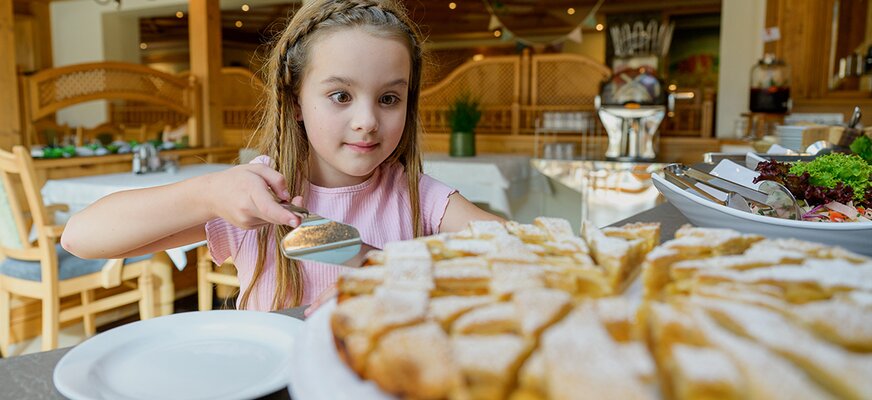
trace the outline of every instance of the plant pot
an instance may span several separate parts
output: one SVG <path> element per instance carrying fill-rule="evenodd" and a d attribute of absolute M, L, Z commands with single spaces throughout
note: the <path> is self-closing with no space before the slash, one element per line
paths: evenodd
<path fill-rule="evenodd" d="M 470 157 L 475 156 L 475 135 L 471 132 L 453 132 L 450 136 L 450 145 L 449 154 L 453 157 Z"/>

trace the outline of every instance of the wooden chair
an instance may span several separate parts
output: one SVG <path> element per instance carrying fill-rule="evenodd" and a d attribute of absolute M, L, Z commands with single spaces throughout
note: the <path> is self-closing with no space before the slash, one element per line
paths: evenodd
<path fill-rule="evenodd" d="M 31 143 L 25 143 L 29 145 L 53 145 L 62 143 L 65 137 L 73 134 L 72 128 L 66 124 L 59 124 L 51 119 L 44 118 L 33 123 L 32 129 L 33 137 L 30 139 Z"/>
<path fill-rule="evenodd" d="M 218 289 L 219 297 L 222 291 L 229 292 L 222 287 L 239 288 L 240 284 L 236 274 L 236 270 L 231 260 L 227 260 L 221 265 L 216 267 L 206 245 L 198 247 L 198 305 L 200 311 L 212 310 L 213 298 L 213 284 L 218 285 Z M 224 297 L 231 297 L 228 292 Z"/>
<path fill-rule="evenodd" d="M 125 136 L 125 133 L 123 128 L 110 123 L 105 123 L 92 128 L 77 127 L 76 132 L 76 146 L 82 146 L 90 143 L 94 140 L 101 140 L 108 139 L 111 141 L 124 140 Z"/>
<path fill-rule="evenodd" d="M 42 351 L 57 348 L 60 323 L 82 318 L 87 336 L 96 332 L 95 318 L 98 313 L 125 305 L 138 302 L 141 320 L 154 316 L 154 285 L 152 280 L 150 255 L 131 259 L 99 260 L 86 260 L 78 258 L 64 250 L 58 243 L 64 226 L 54 224 L 50 210 L 66 207 L 44 205 L 30 153 L 24 146 L 15 146 L 11 153 L 0 149 L 0 245 L 0 258 L 5 257 L 0 263 L 0 353 L 7 353 L 11 340 L 10 302 L 12 295 L 42 300 Z M 65 297 L 80 295 L 81 305 L 60 309 L 60 300 Z M 123 285 L 134 289 L 121 291 L 115 289 L 98 298 L 95 292 L 99 289 L 119 287 Z M 30 240 L 31 228 L 36 232 L 36 240 Z"/>

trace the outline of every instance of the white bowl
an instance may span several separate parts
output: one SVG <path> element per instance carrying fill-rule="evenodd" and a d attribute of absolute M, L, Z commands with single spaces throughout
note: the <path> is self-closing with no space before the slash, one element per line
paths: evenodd
<path fill-rule="evenodd" d="M 654 185 L 692 224 L 703 227 L 726 228 L 749 233 L 756 233 L 771 238 L 794 238 L 838 246 L 863 255 L 872 256 L 872 223 L 864 222 L 820 222 L 788 220 L 758 215 L 737 210 L 707 200 L 688 191 L 683 190 L 666 180 L 661 173 L 656 173 L 651 175 Z"/>

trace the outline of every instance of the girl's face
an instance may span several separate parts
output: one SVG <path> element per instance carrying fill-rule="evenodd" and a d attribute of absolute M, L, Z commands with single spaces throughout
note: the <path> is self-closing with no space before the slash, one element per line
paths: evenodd
<path fill-rule="evenodd" d="M 310 145 L 309 180 L 316 185 L 328 187 L 350 186 L 365 181 L 380 164 L 390 156 L 399 143 L 404 130 L 411 63 L 408 48 L 400 41 L 373 36 L 362 29 L 355 28 L 332 32 L 315 41 L 310 49 L 309 62 L 301 84 L 299 99 L 301 118 L 305 127 Z"/>

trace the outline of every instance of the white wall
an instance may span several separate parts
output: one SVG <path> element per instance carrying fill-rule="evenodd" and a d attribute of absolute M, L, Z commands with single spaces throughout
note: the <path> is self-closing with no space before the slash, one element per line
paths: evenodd
<path fill-rule="evenodd" d="M 750 69 L 762 57 L 763 49 L 762 35 L 765 23 L 765 12 L 766 2 L 762 0 L 724 0 L 722 4 L 720 42 L 719 82 L 716 113 L 717 122 L 715 130 L 718 138 L 736 138 L 734 127 L 736 119 L 740 118 L 740 114 L 749 110 L 749 95 Z"/>

